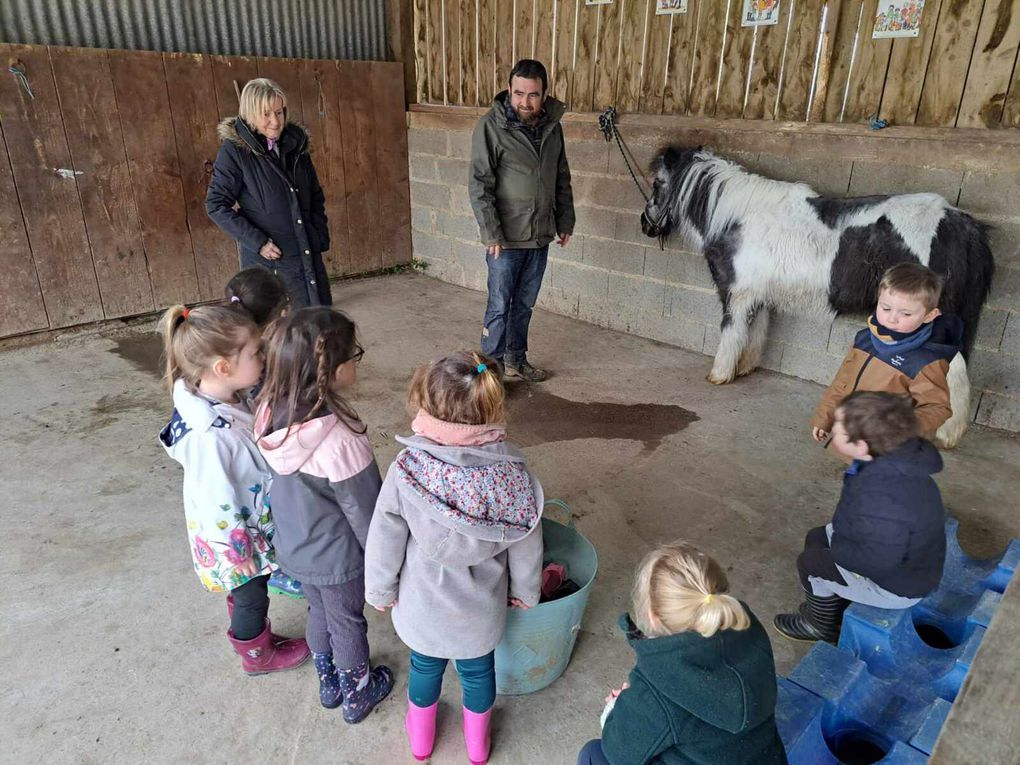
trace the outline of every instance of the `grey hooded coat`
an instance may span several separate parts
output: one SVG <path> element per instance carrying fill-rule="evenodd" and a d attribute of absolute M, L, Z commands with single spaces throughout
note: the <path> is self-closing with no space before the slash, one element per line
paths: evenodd
<path fill-rule="evenodd" d="M 365 564 L 366 600 L 379 608 L 397 602 L 392 611 L 393 624 L 402 641 L 415 651 L 438 658 L 467 659 L 482 656 L 494 649 L 504 634 L 508 597 L 518 598 L 530 606 L 538 604 L 543 556 L 541 517 L 543 490 L 537 479 L 527 469 L 523 455 L 513 446 L 502 442 L 473 447 L 441 446 L 424 437 L 398 438 L 407 447 L 397 457 L 384 480 L 368 535 Z"/>

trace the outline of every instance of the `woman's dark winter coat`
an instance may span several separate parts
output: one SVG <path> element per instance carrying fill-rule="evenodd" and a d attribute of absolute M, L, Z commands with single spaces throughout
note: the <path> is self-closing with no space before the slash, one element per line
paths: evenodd
<path fill-rule="evenodd" d="M 332 303 L 329 282 L 321 256 L 330 246 L 324 196 L 309 153 L 309 137 L 302 127 L 292 122 L 286 125 L 277 145 L 280 154 L 268 151 L 266 140 L 239 117 L 224 119 L 217 128 L 222 143 L 215 162 L 206 198 L 206 209 L 211 219 L 240 244 L 242 268 L 259 264 L 276 272 L 286 284 L 294 307 Z M 258 251 L 271 239 L 281 249 L 283 256 L 275 261 L 262 258 Z"/>
<path fill-rule="evenodd" d="M 603 727 L 602 749 L 611 765 L 786 765 L 786 755 L 776 727 L 775 708 L 777 691 L 774 662 L 770 642 L 760 622 L 748 611 L 752 623 L 746 631 L 721 630 L 708 639 L 693 631 L 646 639 L 625 614 L 619 621 L 638 660 L 628 679 L 630 686 L 620 694 Z"/>

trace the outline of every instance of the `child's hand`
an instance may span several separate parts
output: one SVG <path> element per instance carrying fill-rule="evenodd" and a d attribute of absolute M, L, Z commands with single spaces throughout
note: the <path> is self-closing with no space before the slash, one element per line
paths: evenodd
<path fill-rule="evenodd" d="M 532 607 L 520 599 L 511 597 L 508 602 L 509 606 L 514 608 L 527 609 Z"/>
<path fill-rule="evenodd" d="M 821 442 L 829 437 L 829 433 L 821 428 L 816 427 L 812 427 L 812 435 L 813 439 L 817 442 Z"/>
<path fill-rule="evenodd" d="M 610 694 L 605 697 L 605 702 L 608 703 L 611 701 L 616 699 L 622 692 L 630 687 L 628 682 L 624 682 L 620 689 L 614 689 L 610 691 Z"/>
<path fill-rule="evenodd" d="M 397 600 L 395 598 L 391 603 L 385 606 L 373 606 L 377 611 L 385 613 L 389 609 L 393 608 L 397 604 Z"/>
<path fill-rule="evenodd" d="M 258 567 L 254 558 L 250 558 L 234 566 L 236 571 L 243 576 L 254 577 L 258 572 Z"/>

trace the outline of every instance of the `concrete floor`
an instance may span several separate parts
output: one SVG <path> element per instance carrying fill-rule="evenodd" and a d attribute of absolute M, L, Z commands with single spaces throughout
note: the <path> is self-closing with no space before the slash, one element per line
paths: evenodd
<path fill-rule="evenodd" d="M 412 763 L 402 733 L 408 655 L 385 617 L 368 610 L 373 660 L 395 668 L 399 687 L 374 715 L 356 728 L 319 706 L 313 669 L 255 678 L 243 676 L 225 638 L 226 614 L 222 597 L 204 593 L 192 571 L 181 514 L 179 471 L 155 438 L 171 406 L 156 377 L 158 346 L 147 325 L 79 332 L 33 344 L 8 343 L 0 354 L 0 473 L 3 489 L 0 609 L 0 733 L 6 762 L 269 762 Z M 563 677 L 539 695 L 498 700 L 492 763 L 572 763 L 579 746 L 597 733 L 604 692 L 624 680 L 633 656 L 615 627 L 616 615 L 627 608 L 632 571 L 640 556 L 655 543 L 681 536 L 697 542 L 727 566 L 733 592 L 747 601 L 764 622 L 799 599 L 793 563 L 806 529 L 828 519 L 839 491 L 840 465 L 811 442 L 806 421 L 821 391 L 815 384 L 762 371 L 721 389 L 705 383 L 706 357 L 539 311 L 532 324 L 532 360 L 556 372 L 544 386 L 512 385 L 511 439 L 521 443 L 550 496 L 569 502 L 600 555 L 600 572 L 572 662 Z M 342 283 L 334 287 L 338 304 L 358 322 L 366 350 L 355 404 L 367 423 L 383 470 L 398 451 L 392 436 L 409 431 L 402 400 L 410 371 L 417 362 L 476 343 L 485 296 L 421 276 L 409 274 Z M 1020 438 L 975 427 L 938 477 L 947 505 L 961 518 L 963 543 L 974 553 L 991 555 L 1020 533 L 1016 499 L 1020 491 Z M 448 675 L 434 764 L 466 762 L 459 730 L 458 683 Z M 277 597 L 271 611 L 276 632 L 302 634 L 302 604 Z M 785 674 L 805 650 L 776 638 L 777 668 Z"/>

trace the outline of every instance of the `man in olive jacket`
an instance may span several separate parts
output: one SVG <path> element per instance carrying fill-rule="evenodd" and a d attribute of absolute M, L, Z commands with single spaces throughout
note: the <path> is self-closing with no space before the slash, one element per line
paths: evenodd
<path fill-rule="evenodd" d="M 549 244 L 554 238 L 565 247 L 573 232 L 575 220 L 570 175 L 560 120 L 567 106 L 546 94 L 548 83 L 545 67 L 538 61 L 523 59 L 514 67 L 509 78 L 509 89 L 498 94 L 489 113 L 484 116 L 474 130 L 469 178 L 469 193 L 483 243 L 487 246 L 488 296 L 480 350 L 504 365 L 506 374 L 535 382 L 546 379 L 546 372 L 531 365 L 527 358 L 529 324 L 547 262 Z"/>

